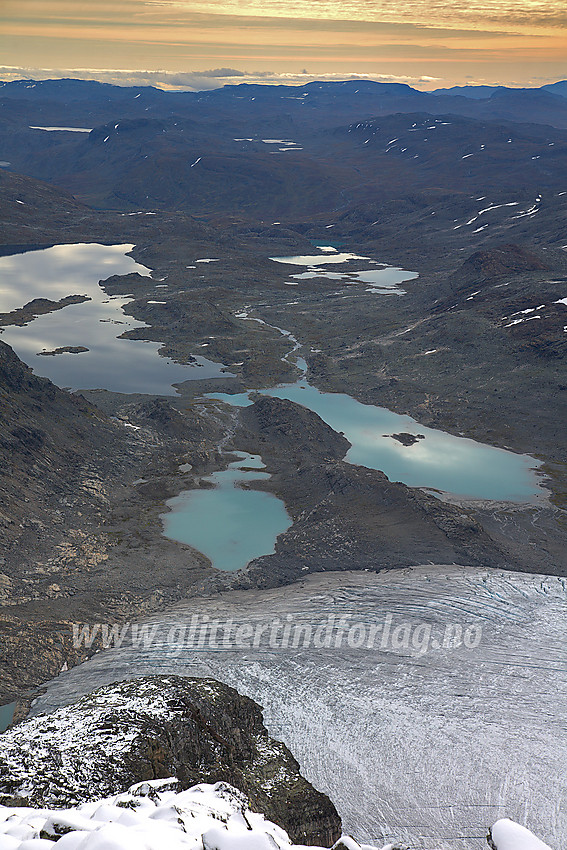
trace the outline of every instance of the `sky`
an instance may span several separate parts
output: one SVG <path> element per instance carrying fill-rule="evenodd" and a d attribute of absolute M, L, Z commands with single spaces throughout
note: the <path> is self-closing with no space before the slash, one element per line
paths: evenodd
<path fill-rule="evenodd" d="M 421 89 L 470 84 L 500 84 L 516 86 L 536 86 L 567 78 L 567 13 L 563 0 L 205 0 L 0 0 L 0 79 L 43 78 L 67 76 L 98 79 L 125 85 L 146 83 L 169 88 L 207 89 L 234 82 L 301 83 L 316 79 L 345 79 L 359 77 L 407 82 Z"/>

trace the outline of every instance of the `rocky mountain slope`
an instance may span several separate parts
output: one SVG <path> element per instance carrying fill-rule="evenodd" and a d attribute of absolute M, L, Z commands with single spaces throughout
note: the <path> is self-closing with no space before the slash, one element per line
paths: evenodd
<path fill-rule="evenodd" d="M 117 616 L 161 603 L 163 594 L 175 599 L 210 572 L 200 558 L 192 559 L 172 547 L 156 578 L 155 564 L 169 549 L 167 541 L 139 556 L 145 547 L 137 518 L 148 504 L 132 483 L 150 469 L 164 471 L 191 442 L 190 427 L 180 436 L 161 423 L 155 427 L 155 407 L 142 404 L 137 413 L 141 423 L 139 430 L 127 427 L 128 418 L 111 418 L 78 395 L 67 393 L 46 379 L 38 377 L 0 340 L 0 450 L 2 506 L 0 510 L 0 629 L 3 645 L 1 664 L 0 702 L 10 702 L 16 694 L 57 673 L 65 663 L 75 663 L 80 656 L 71 647 L 70 621 L 74 616 L 105 617 L 113 610 Z M 181 415 L 170 410 L 168 421 Z M 192 439 L 201 441 L 198 427 Z"/>

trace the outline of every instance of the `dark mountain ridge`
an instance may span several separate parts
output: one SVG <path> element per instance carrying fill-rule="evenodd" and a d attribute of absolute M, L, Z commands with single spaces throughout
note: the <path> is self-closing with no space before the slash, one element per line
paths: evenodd
<path fill-rule="evenodd" d="M 190 91 L 168 92 L 152 87 L 123 87 L 91 81 L 65 79 L 40 81 L 17 81 L 0 84 L 0 103 L 27 103 L 30 108 L 28 114 L 36 119 L 33 123 L 59 123 L 63 120 L 85 121 L 89 116 L 99 124 L 118 116 L 125 118 L 147 112 L 159 116 L 178 111 L 197 110 L 204 115 L 222 112 L 228 118 L 238 117 L 245 106 L 253 118 L 265 120 L 285 112 L 314 126 L 365 118 L 373 115 L 423 111 L 431 114 L 448 113 L 493 120 L 509 120 L 522 123 L 527 119 L 567 128 L 567 105 L 560 82 L 553 87 L 526 89 L 496 87 L 486 93 L 487 97 L 473 98 L 463 89 L 445 91 L 423 92 L 401 83 L 384 83 L 368 80 L 336 82 L 311 82 L 302 86 L 266 85 L 243 83 L 206 91 Z"/>
<path fill-rule="evenodd" d="M 446 193 L 442 209 L 431 208 L 429 215 L 443 216 L 451 239 L 451 223 L 456 230 L 472 218 L 474 197 L 488 196 L 488 208 L 502 207 L 500 218 L 509 207 L 508 221 L 516 227 L 524 223 L 518 213 L 527 212 L 538 196 L 547 193 L 538 214 L 560 204 L 567 163 L 567 132 L 546 125 L 495 121 L 439 113 L 435 118 L 426 112 L 396 113 L 327 127 L 305 120 L 312 107 L 293 116 L 284 112 L 267 119 L 256 116 L 240 103 L 237 122 L 227 118 L 223 111 L 198 102 L 184 113 L 176 100 L 177 112 L 161 116 L 145 111 L 135 117 L 119 115 L 86 133 L 45 132 L 30 129 L 27 123 L 13 114 L 0 131 L 0 157 L 11 163 L 10 168 L 61 187 L 92 207 L 123 210 L 180 210 L 197 215 L 240 214 L 252 219 L 273 218 L 291 220 L 358 209 L 377 196 L 382 204 L 420 193 Z M 4 111 L 10 114 L 9 102 L 4 101 Z"/>

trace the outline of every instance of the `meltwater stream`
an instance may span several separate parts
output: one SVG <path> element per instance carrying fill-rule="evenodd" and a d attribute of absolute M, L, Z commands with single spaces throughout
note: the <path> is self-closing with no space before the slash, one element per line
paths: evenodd
<path fill-rule="evenodd" d="M 361 403 L 349 395 L 322 391 L 310 384 L 306 377 L 307 363 L 298 354 L 302 344 L 288 331 L 272 325 L 294 345 L 283 359 L 297 367 L 301 376 L 296 382 L 252 392 L 236 393 L 208 393 L 207 398 L 217 399 L 234 406 L 250 406 L 256 394 L 265 395 L 293 401 L 315 412 L 334 430 L 345 435 L 352 445 L 345 458 L 347 462 L 383 471 L 391 481 L 399 481 L 409 486 L 428 489 L 439 494 L 450 494 L 461 499 L 530 502 L 547 500 L 547 492 L 540 486 L 537 471 L 543 463 L 533 458 L 423 426 L 408 415 L 397 414 L 385 408 Z M 235 314 L 236 318 L 266 324 L 264 320 L 251 316 L 247 305 Z M 314 258 L 299 257 L 285 260 L 310 260 Z M 410 436 L 410 444 L 403 438 Z"/>
<path fill-rule="evenodd" d="M 212 599 L 191 599 L 148 621 L 156 630 L 132 645 L 132 631 L 126 628 L 122 647 L 102 652 L 49 683 L 31 710 L 35 714 L 56 709 L 106 683 L 149 674 L 206 675 L 232 685 L 261 704 L 268 730 L 291 748 L 307 778 L 335 801 L 346 831 L 370 842 L 403 841 L 413 848 L 444 850 L 483 850 L 488 825 L 505 815 L 528 826 L 555 850 L 567 850 L 567 733 L 565 714 L 567 694 L 567 655 L 564 637 L 567 627 L 567 590 L 564 578 L 433 565 L 378 573 L 326 573 L 289 587 L 218 594 Z"/>
<path fill-rule="evenodd" d="M 296 367 L 302 376 L 296 382 L 258 391 L 259 394 L 291 400 L 315 412 L 336 431 L 343 433 L 352 444 L 345 458 L 347 462 L 383 471 L 391 481 L 400 481 L 409 486 L 425 488 L 442 498 L 449 496 L 467 500 L 493 500 L 519 503 L 545 501 L 548 494 L 539 484 L 536 469 L 542 464 L 535 459 L 422 426 L 409 416 L 400 415 L 381 407 L 364 404 L 345 394 L 322 392 L 306 380 L 307 364 L 299 354 L 302 345 L 290 331 L 271 325 L 290 342 L 291 348 L 282 359 Z M 211 491 L 188 490 L 167 503 L 172 513 L 162 516 L 165 536 L 190 545 L 209 557 L 214 567 L 225 570 L 236 570 L 244 567 L 255 557 L 273 552 L 277 536 L 290 526 L 283 523 L 286 508 L 279 500 L 269 501 L 268 494 L 242 490 L 234 486 L 233 469 L 209 478 L 217 487 Z M 255 392 L 233 393 L 210 393 L 206 396 L 236 406 L 248 406 L 254 402 Z M 234 314 L 237 319 L 267 324 L 264 320 L 249 314 L 250 306 L 246 305 Z M 317 257 L 289 257 L 286 261 L 313 261 Z M 337 254 L 340 262 L 357 255 Z M 231 486 L 221 486 L 226 475 Z M 226 517 L 226 522 L 216 522 L 219 516 Z M 252 545 L 261 539 L 262 546 Z M 336 256 L 328 253 L 322 259 Z"/>
<path fill-rule="evenodd" d="M 542 464 L 538 460 L 420 425 L 416 420 L 381 407 L 363 404 L 349 395 L 322 391 L 310 384 L 306 377 L 308 364 L 298 354 L 302 344 L 288 331 L 272 325 L 294 345 L 283 359 L 297 366 L 301 376 L 297 382 L 259 390 L 260 394 L 294 401 L 315 412 L 337 432 L 342 432 L 352 445 L 345 458 L 347 462 L 382 471 L 392 480 L 464 499 L 530 502 L 547 499 L 546 491 L 540 486 L 536 471 Z M 292 275 L 293 280 L 324 277 L 350 284 L 373 284 L 364 292 L 382 295 L 405 295 L 399 284 L 417 278 L 417 273 L 390 267 L 354 253 L 338 251 L 334 246 L 317 245 L 320 254 L 272 257 L 273 261 L 295 267 L 306 267 L 308 271 Z M 250 392 L 237 394 L 220 393 L 207 395 L 232 405 L 245 406 L 252 404 L 254 395 Z M 250 306 L 246 305 L 234 316 L 239 319 L 267 324 L 264 320 L 250 315 Z M 339 267 L 340 271 L 326 271 L 326 266 Z"/>

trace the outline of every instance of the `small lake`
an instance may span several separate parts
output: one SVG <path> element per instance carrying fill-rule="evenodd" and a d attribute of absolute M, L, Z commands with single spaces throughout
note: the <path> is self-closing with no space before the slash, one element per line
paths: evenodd
<path fill-rule="evenodd" d="M 12 722 L 16 705 L 15 701 L 14 703 L 4 705 L 0 707 L 0 733 L 5 731 L 9 727 Z"/>
<path fill-rule="evenodd" d="M 469 499 L 527 502 L 544 497 L 545 492 L 539 485 L 535 469 L 542 464 L 533 458 L 483 444 L 423 426 L 409 416 L 397 414 L 384 408 L 364 404 L 345 394 L 322 392 L 303 379 L 295 383 L 260 391 L 261 394 L 293 401 L 315 412 L 337 432 L 342 432 L 352 445 L 345 458 L 349 463 L 383 471 L 391 481 L 400 481 L 409 486 L 441 491 Z M 252 394 L 219 394 L 206 395 L 237 406 L 247 406 L 253 403 Z M 413 445 L 405 445 L 393 435 L 414 437 Z"/>
<path fill-rule="evenodd" d="M 384 264 L 370 258 L 348 252 L 341 252 L 331 245 L 316 245 L 321 254 L 274 257 L 269 258 L 278 263 L 307 267 L 306 271 L 290 275 L 289 285 L 299 285 L 299 281 L 314 279 L 334 280 L 346 285 L 364 285 L 367 293 L 386 295 L 405 295 L 405 291 L 398 285 L 406 281 L 413 280 L 419 277 L 417 273 Z M 345 267 L 339 271 L 329 271 L 320 267 L 329 265 L 340 265 Z M 360 269 L 361 262 L 370 268 Z"/>
<path fill-rule="evenodd" d="M 162 516 L 165 537 L 188 544 L 208 557 L 216 569 L 227 571 L 233 571 L 244 568 L 252 559 L 275 552 L 275 539 L 292 525 L 292 521 L 286 510 L 283 502 L 272 494 L 242 487 L 249 482 L 269 479 L 270 475 L 261 471 L 264 467 L 260 456 L 241 453 L 241 458 L 231 463 L 225 471 L 215 473 L 201 480 L 214 486 L 210 489 L 197 489 L 185 491 L 167 502 L 170 512 Z"/>
<path fill-rule="evenodd" d="M 161 343 L 119 338 L 126 331 L 148 325 L 125 315 L 122 308 L 132 300 L 130 295 L 109 296 L 98 283 L 112 275 L 135 273 L 151 278 L 151 271 L 126 254 L 134 248 L 132 244 L 108 245 L 79 243 L 48 248 L 0 258 L 0 312 L 8 312 L 21 307 L 35 298 L 47 298 L 56 301 L 71 295 L 86 295 L 89 300 L 39 316 L 24 326 L 8 326 L 2 329 L 0 339 L 10 345 L 24 362 L 31 366 L 35 374 L 51 379 L 58 386 L 73 389 L 104 389 L 124 393 L 177 394 L 171 384 L 193 379 L 231 376 L 224 366 L 197 355 L 194 364 L 182 365 L 158 354 Z M 156 280 L 154 303 L 164 303 L 167 297 L 167 285 Z M 62 347 L 87 348 L 79 353 L 68 352 L 47 356 L 40 353 Z"/>

